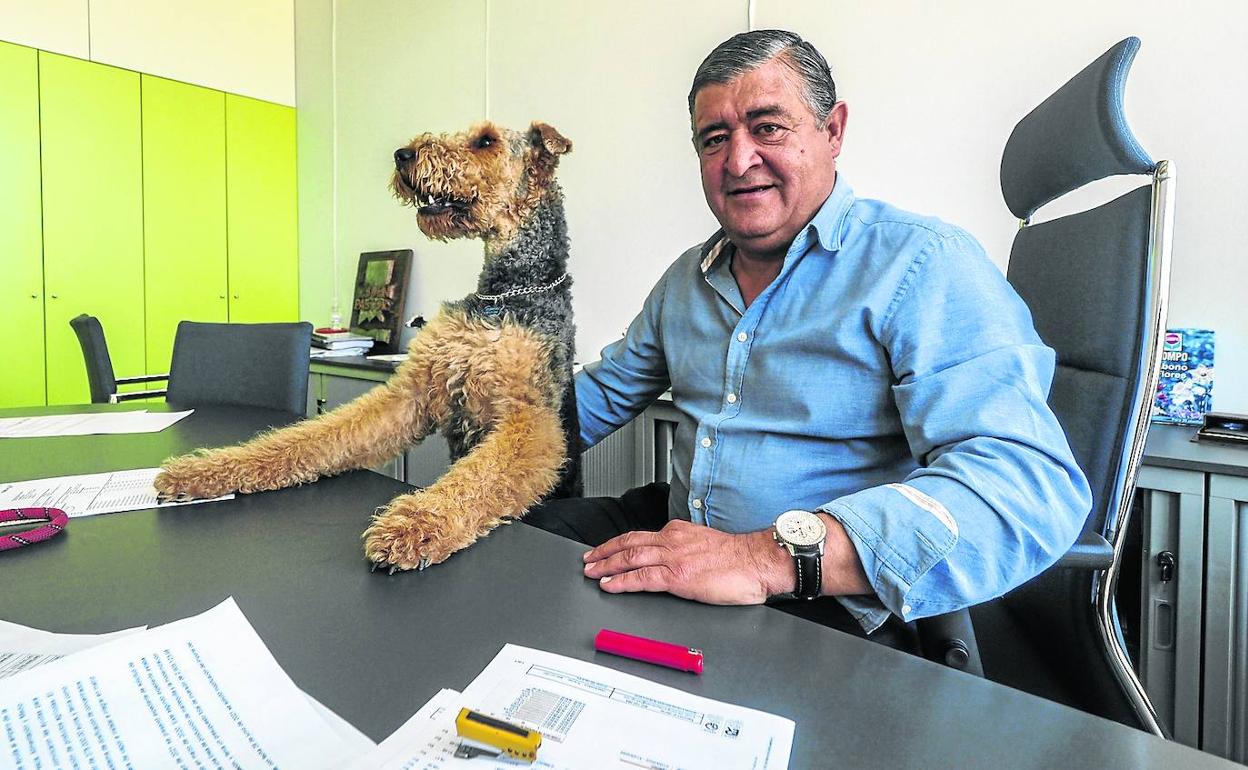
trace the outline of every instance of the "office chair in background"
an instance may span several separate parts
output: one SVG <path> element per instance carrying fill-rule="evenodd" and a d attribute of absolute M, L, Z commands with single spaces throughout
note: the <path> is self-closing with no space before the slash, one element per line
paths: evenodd
<path fill-rule="evenodd" d="M 169 403 L 184 407 L 207 405 L 253 406 L 279 410 L 302 416 L 306 410 L 312 325 L 308 323 L 227 324 L 184 321 L 179 324 L 174 342 L 167 397 Z"/>
<path fill-rule="evenodd" d="M 1164 736 L 1165 731 L 1127 656 L 1114 598 L 1134 491 L 1159 373 L 1169 285 L 1174 168 L 1168 161 L 1153 162 L 1131 133 L 1122 110 L 1125 80 L 1140 43 L 1134 36 L 1119 42 L 1019 121 L 1004 148 L 1000 176 L 1005 203 L 1021 223 L 1010 254 L 1007 278 L 1032 311 L 1037 332 L 1057 353 L 1057 367 L 1049 401 L 1092 488 L 1094 505 L 1077 544 L 1056 566 L 998 600 L 920 624 L 927 656 L 979 673 L 976 646 L 987 678 Z M 1091 210 L 1033 225 L 1029 220 L 1039 207 L 1092 181 L 1121 174 L 1148 174 L 1152 181 Z"/>
<path fill-rule="evenodd" d="M 69 321 L 77 337 L 83 353 L 92 403 L 118 403 L 122 401 L 162 396 L 167 392 L 163 389 L 153 389 L 123 393 L 118 393 L 118 386 L 127 384 L 161 382 L 168 379 L 169 374 L 116 378 L 102 327 L 97 317 L 81 314 Z"/>

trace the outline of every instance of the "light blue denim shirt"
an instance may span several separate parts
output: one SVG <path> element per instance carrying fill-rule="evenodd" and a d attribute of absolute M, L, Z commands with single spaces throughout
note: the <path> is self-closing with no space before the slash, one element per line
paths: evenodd
<path fill-rule="evenodd" d="M 839 597 L 868 632 L 877 629 L 891 612 L 907 620 L 951 611 L 1000 595 L 1052 564 L 1073 543 L 1090 508 L 1091 492 L 1046 401 L 1054 370 L 1054 354 L 1036 335 L 1029 311 L 973 237 L 958 228 L 872 200 L 858 199 L 840 176 L 830 197 L 790 246 L 779 274 L 747 309 L 730 269 L 733 247 L 721 233 L 677 258 L 654 287 L 624 338 L 610 345 L 575 378 L 582 438 L 590 447 L 641 412 L 669 387 L 680 416 L 674 447 L 669 515 L 735 533 L 767 529 L 779 514 L 790 509 L 823 510 L 843 523 L 877 596 Z"/>

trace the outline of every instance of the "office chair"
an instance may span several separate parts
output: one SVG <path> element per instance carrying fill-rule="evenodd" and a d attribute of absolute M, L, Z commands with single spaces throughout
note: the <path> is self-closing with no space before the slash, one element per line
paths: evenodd
<path fill-rule="evenodd" d="M 158 382 L 168 380 L 168 374 L 116 378 L 102 326 L 96 317 L 81 313 L 69 321 L 78 339 L 83 353 L 92 403 L 112 403 L 166 395 L 164 389 L 153 389 L 123 393 L 118 393 L 118 385 Z"/>
<path fill-rule="evenodd" d="M 1119 42 L 1019 121 L 1004 148 L 999 177 L 1007 207 L 1021 221 L 1012 249 L 1006 277 L 1031 309 L 1037 331 L 1058 357 L 1049 401 L 1092 488 L 1093 506 L 1076 546 L 1051 569 L 998 600 L 982 605 L 966 612 L 943 616 L 920 628 L 926 655 L 978 673 L 977 648 L 987 677 L 1162 736 L 1166 735 L 1127 655 L 1114 598 L 1135 485 L 1159 373 L 1169 284 L 1174 168 L 1167 160 L 1154 163 L 1132 135 L 1124 116 L 1122 97 L 1127 74 L 1140 44 L 1134 36 Z M 1089 182 L 1120 174 L 1149 174 L 1152 181 L 1091 210 L 1032 225 L 1031 216 L 1043 205 Z"/>
<path fill-rule="evenodd" d="M 252 406 L 278 410 L 302 416 L 306 411 L 312 326 L 308 323 L 228 324 L 183 321 L 178 326 L 174 342 L 167 397 L 168 402 L 181 406 L 220 405 Z"/>

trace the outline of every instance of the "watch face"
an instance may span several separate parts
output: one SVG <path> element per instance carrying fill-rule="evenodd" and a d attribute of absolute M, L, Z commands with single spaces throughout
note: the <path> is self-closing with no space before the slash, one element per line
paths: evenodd
<path fill-rule="evenodd" d="M 777 533 L 787 542 L 796 546 L 813 546 L 823 542 L 826 536 L 826 528 L 822 520 L 815 514 L 804 511 L 790 511 L 780 515 L 775 524 Z"/>

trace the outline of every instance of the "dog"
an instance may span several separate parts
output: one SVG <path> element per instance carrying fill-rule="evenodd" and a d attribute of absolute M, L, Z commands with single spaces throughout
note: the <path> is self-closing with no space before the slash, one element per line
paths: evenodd
<path fill-rule="evenodd" d="M 569 248 L 562 193 L 555 177 L 560 157 L 571 151 L 571 142 L 546 123 L 534 122 L 527 131 L 507 130 L 487 121 L 456 134 L 422 134 L 395 152 L 391 189 L 399 201 L 415 207 L 419 230 L 432 239 L 478 238 L 484 242 L 485 260 L 476 292 L 448 304 L 411 339 L 407 358 L 387 382 L 354 401 L 317 418 L 272 431 L 239 446 L 197 452 L 167 461 L 154 482 L 158 495 L 168 499 L 190 499 L 283 488 L 387 461 L 437 429 L 446 437 L 454 463 L 432 486 L 397 497 L 375 513 L 363 536 L 365 554 L 375 569 L 420 570 L 443 561 L 546 497 L 580 495 L 580 442 L 572 377 L 574 334 L 570 278 L 566 271 Z"/>

